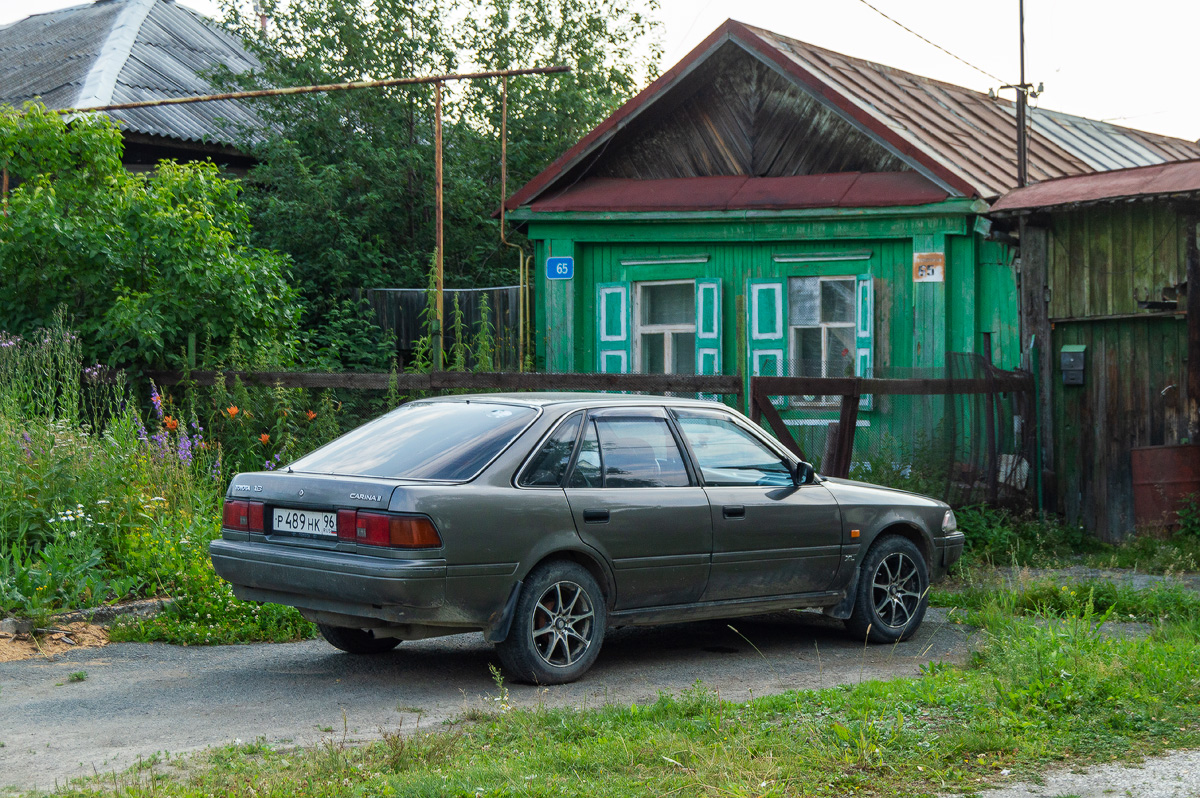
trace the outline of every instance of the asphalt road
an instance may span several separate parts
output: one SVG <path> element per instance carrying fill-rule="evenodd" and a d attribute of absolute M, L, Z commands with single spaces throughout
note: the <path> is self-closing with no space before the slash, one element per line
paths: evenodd
<path fill-rule="evenodd" d="M 20 789 L 51 789 L 76 776 L 119 771 L 156 752 L 180 753 L 262 737 L 273 743 L 309 744 L 348 731 L 350 739 L 369 739 L 386 730 L 435 727 L 469 709 L 490 707 L 497 692 L 487 665 L 499 662 L 478 633 L 402 644 L 393 652 L 366 658 L 340 653 L 322 641 L 211 647 L 180 647 L 161 644 L 114 644 L 104 648 L 73 651 L 55 659 L 0 663 L 0 785 Z M 847 639 L 838 624 L 813 613 L 792 613 L 651 628 L 627 628 L 610 632 L 596 666 L 577 683 L 545 689 L 509 684 L 510 698 L 516 705 L 591 706 L 653 701 L 660 691 L 679 692 L 699 681 L 732 701 L 778 692 L 914 674 L 930 660 L 962 661 L 968 651 L 969 629 L 945 622 L 944 610 L 932 609 L 915 639 L 895 646 L 865 646 Z M 71 682 L 68 675 L 85 670 L 86 681 Z"/>

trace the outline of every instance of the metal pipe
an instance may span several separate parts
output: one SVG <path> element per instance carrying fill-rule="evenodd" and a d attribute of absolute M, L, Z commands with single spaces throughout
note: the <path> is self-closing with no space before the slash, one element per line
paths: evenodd
<path fill-rule="evenodd" d="M 1017 188 L 1024 187 L 1028 184 L 1027 160 L 1026 108 L 1029 88 L 1026 84 L 1025 69 L 1024 0 L 1019 0 L 1019 11 L 1020 73 L 1020 78 L 1017 90 Z"/>
<path fill-rule="evenodd" d="M 443 142 L 442 119 L 442 82 L 435 82 L 435 173 L 436 195 L 435 229 L 436 249 L 436 342 L 434 356 L 434 370 L 442 371 L 444 362 L 444 239 L 443 216 L 444 199 L 443 184 Z"/>
<path fill-rule="evenodd" d="M 569 72 L 571 68 L 565 65 L 547 67 L 467 73 L 453 73 L 429 76 L 397 78 L 369 81 L 356 81 L 340 83 L 241 91 L 216 94 L 170 98 L 78 108 L 48 109 L 63 114 L 123 110 L 225 100 L 236 100 L 315 93 L 434 83 L 435 84 L 451 81 L 538 74 L 549 74 Z"/>

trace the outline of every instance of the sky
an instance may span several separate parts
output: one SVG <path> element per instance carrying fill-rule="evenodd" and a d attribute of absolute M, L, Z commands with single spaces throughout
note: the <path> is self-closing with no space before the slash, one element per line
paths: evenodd
<path fill-rule="evenodd" d="M 1183 0 L 1026 0 L 1026 80 L 1032 84 L 1045 83 L 1045 91 L 1034 103 L 1047 108 L 1192 140 L 1200 139 L 1200 103 L 1196 99 L 1195 62 L 1200 16 L 1200 1 Z M 659 18 L 664 70 L 676 62 L 728 17 L 833 50 L 982 91 L 1019 81 L 1018 0 L 869 0 L 843 0 L 660 0 Z M 79 4 L 80 0 L 0 0 L 0 25 L 34 13 Z M 968 66 L 889 21 L 884 14 L 973 65 Z M 177 0 L 215 17 L 216 0 Z"/>

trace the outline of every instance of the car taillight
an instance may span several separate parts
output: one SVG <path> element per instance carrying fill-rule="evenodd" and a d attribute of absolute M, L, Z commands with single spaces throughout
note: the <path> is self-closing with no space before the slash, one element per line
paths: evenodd
<path fill-rule="evenodd" d="M 264 504 L 260 502 L 253 502 L 238 500 L 225 500 L 223 514 L 223 526 L 232 530 L 262 532 L 264 528 Z"/>
<path fill-rule="evenodd" d="M 429 518 L 417 516 L 346 510 L 340 510 L 337 519 L 338 538 L 342 540 L 370 545 L 403 548 L 439 548 L 442 544 L 439 534 Z"/>

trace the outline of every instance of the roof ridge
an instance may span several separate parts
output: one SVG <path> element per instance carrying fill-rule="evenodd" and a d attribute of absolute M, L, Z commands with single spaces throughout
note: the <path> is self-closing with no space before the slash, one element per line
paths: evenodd
<path fill-rule="evenodd" d="M 110 104 L 115 90 L 119 75 L 129 58 L 142 26 L 158 0 L 123 0 L 125 6 L 115 20 L 109 33 L 84 81 L 74 106 L 78 108 L 98 107 Z"/>

